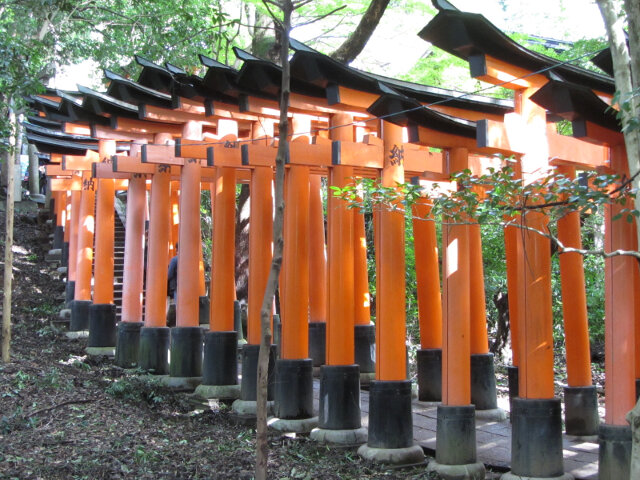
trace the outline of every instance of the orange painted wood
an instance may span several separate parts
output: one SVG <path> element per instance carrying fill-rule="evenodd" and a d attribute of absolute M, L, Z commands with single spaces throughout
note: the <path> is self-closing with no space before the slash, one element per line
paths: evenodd
<path fill-rule="evenodd" d="M 377 355 L 376 360 L 376 380 L 406 380 L 406 351 L 405 340 L 406 336 L 405 313 L 406 302 L 405 297 L 405 261 L 404 214 L 399 211 L 390 211 L 385 209 L 380 212 L 379 227 L 379 265 L 378 276 L 376 334 Z M 382 171 L 382 185 L 388 187 L 393 187 L 404 180 L 403 160 L 401 153 L 403 130 L 399 126 L 382 121 L 382 136 L 384 143 L 384 167 Z"/>
<path fill-rule="evenodd" d="M 75 176 L 70 178 L 52 178 L 50 181 L 50 189 L 52 192 L 61 191 L 78 191 L 82 190 L 82 184 L 83 182 L 82 177 Z"/>
<path fill-rule="evenodd" d="M 325 223 L 322 200 L 322 188 L 321 177 L 318 175 L 310 175 L 310 218 L 309 223 L 310 235 L 309 258 L 309 283 L 310 287 L 309 302 L 309 318 L 310 322 L 325 322 L 327 315 L 327 261 L 325 241 Z"/>
<path fill-rule="evenodd" d="M 248 313 L 247 330 L 247 343 L 255 345 L 259 344 L 261 340 L 261 327 L 260 312 L 271 265 L 272 253 L 273 223 L 273 201 L 272 188 L 273 170 L 268 167 L 258 167 L 252 170 L 250 204 L 249 255 Z"/>
<path fill-rule="evenodd" d="M 66 203 L 66 192 L 53 192 L 54 204 L 56 222 L 56 226 L 64 226 L 65 220 L 65 214 L 64 214 Z"/>
<path fill-rule="evenodd" d="M 570 387 L 591 386 L 592 382 L 590 350 L 586 294 L 583 257 L 578 253 L 561 253 L 559 258 L 564 326 L 568 384 Z M 580 217 L 579 212 L 572 212 L 559 219 L 557 225 L 558 239 L 566 247 L 582 249 Z M 573 178 L 575 177 L 575 170 L 564 168 L 557 171 Z"/>
<path fill-rule="evenodd" d="M 199 325 L 199 295 L 200 291 L 199 258 L 199 250 L 201 241 L 200 230 L 200 161 L 187 159 L 181 173 L 180 194 L 180 206 L 179 241 L 177 279 L 177 319 L 176 323 L 178 327 L 194 327 Z M 189 122 L 184 125 L 183 137 L 198 140 L 202 134 L 201 125 L 196 122 Z"/>
<path fill-rule="evenodd" d="M 443 331 L 442 354 L 442 401 L 444 405 L 455 406 L 469 405 L 471 400 L 470 389 L 470 300 L 468 294 L 470 286 L 470 274 L 468 231 L 467 225 L 443 225 L 442 231 L 443 257 Z"/>
<path fill-rule="evenodd" d="M 180 182 L 171 180 L 171 200 L 170 223 L 171 229 L 169 259 L 177 254 L 175 247 L 178 243 L 179 235 L 179 224 L 180 220 L 179 211 L 180 211 L 179 204 L 179 200 Z"/>
<path fill-rule="evenodd" d="M 370 106 L 377 100 L 379 96 L 372 93 L 368 93 L 353 89 L 341 86 L 338 87 L 339 93 L 339 104 L 344 106 L 355 107 L 366 109 Z"/>
<path fill-rule="evenodd" d="M 165 122 L 171 124 L 186 124 L 189 122 L 196 122 L 202 125 L 213 126 L 217 126 L 217 121 L 213 119 L 209 120 L 203 114 L 168 109 L 146 104 L 140 109 L 139 116 L 141 120 L 149 120 L 157 122 Z"/>
<path fill-rule="evenodd" d="M 367 254 L 367 246 L 364 214 L 360 213 L 356 210 L 353 210 L 354 232 L 354 292 L 355 296 L 354 311 L 354 320 L 356 325 L 369 325 L 371 321 L 370 303 L 371 299 L 369 289 Z"/>
<path fill-rule="evenodd" d="M 609 148 L 583 141 L 579 139 L 554 133 L 548 133 L 547 137 L 549 144 L 549 155 L 552 160 L 551 164 L 558 165 L 574 166 L 578 168 L 582 168 L 593 169 L 599 167 L 609 165 Z"/>
<path fill-rule="evenodd" d="M 138 133 L 123 131 L 117 131 L 105 126 L 93 125 L 91 129 L 91 135 L 95 138 L 107 140 L 128 141 L 134 141 L 142 143 L 153 142 L 153 133 Z"/>
<path fill-rule="evenodd" d="M 554 381 L 551 294 L 551 268 L 549 240 L 541 235 L 528 230 L 523 230 L 518 234 L 522 236 L 524 260 L 519 286 L 523 321 L 519 326 L 519 337 L 521 352 L 519 376 L 520 396 L 524 398 L 541 399 L 554 398 Z M 540 231 L 545 231 L 547 219 L 545 215 L 537 212 L 528 212 L 524 217 L 525 225 Z"/>
<path fill-rule="evenodd" d="M 236 181 L 235 169 L 221 166 L 218 170 L 215 186 L 215 199 L 213 203 L 213 230 L 212 261 L 210 319 L 210 325 L 211 331 L 235 331 L 234 318 L 235 276 L 235 215 Z"/>
<path fill-rule="evenodd" d="M 72 197 L 72 193 L 73 192 L 69 191 L 65 193 L 64 200 L 65 204 L 64 211 L 65 220 L 64 221 L 64 242 L 68 244 L 70 240 L 71 226 L 71 217 Z"/>
<path fill-rule="evenodd" d="M 107 162 L 102 162 L 94 164 L 92 172 L 94 178 L 99 179 L 115 179 L 128 180 L 131 176 L 129 173 L 117 172 L 113 170 L 113 165 L 110 160 Z"/>
<path fill-rule="evenodd" d="M 613 131 L 589 121 L 582 121 L 585 128 L 584 136 L 577 137 L 577 132 L 574 131 L 574 136 L 582 140 L 593 142 L 599 144 L 605 144 L 611 146 L 617 146 L 624 143 L 624 137 L 621 132 Z"/>
<path fill-rule="evenodd" d="M 339 150 L 340 152 L 340 164 L 345 166 L 360 167 L 374 168 L 378 169 L 383 167 L 382 161 L 383 147 L 378 145 L 368 145 L 363 143 L 359 143 L 346 141 L 341 141 Z"/>
<path fill-rule="evenodd" d="M 281 301 L 284 305 L 282 321 L 281 357 L 285 359 L 303 359 L 308 358 L 309 259 L 309 168 L 302 166 L 293 166 L 289 171 L 286 178 L 287 188 L 285 194 L 285 207 L 284 254 L 283 273 L 285 290 Z"/>
<path fill-rule="evenodd" d="M 146 134 L 157 134 L 168 133 L 175 137 L 182 137 L 182 126 L 168 123 L 153 122 L 146 120 L 141 120 L 122 117 L 112 117 L 111 122 L 111 128 L 118 132 L 124 132 Z"/>
<path fill-rule="evenodd" d="M 150 206 L 150 215 L 148 239 L 149 239 L 146 282 L 145 307 L 145 327 L 162 327 L 166 325 L 166 314 L 167 280 L 169 256 L 169 243 L 171 232 L 171 216 L 170 173 L 157 164 L 156 171 L 152 178 Z"/>
<path fill-rule="evenodd" d="M 81 203 L 81 191 L 71 191 L 71 198 L 70 221 L 69 249 L 68 262 L 68 273 L 67 277 L 68 281 L 76 281 L 77 261 L 78 239 L 78 231 Z"/>
<path fill-rule="evenodd" d="M 481 232 L 480 225 L 476 224 L 467 225 L 469 256 L 470 265 L 469 270 L 470 281 L 469 282 L 470 291 L 469 295 L 470 299 L 470 348 L 471 354 L 485 354 L 489 353 L 489 346 L 487 328 L 487 321 L 485 297 L 483 262 Z"/>
<path fill-rule="evenodd" d="M 82 135 L 91 135 L 91 129 L 89 126 L 77 124 L 69 123 L 65 122 L 63 125 L 63 129 L 64 133 Z"/>
<path fill-rule="evenodd" d="M 80 170 L 91 170 L 92 166 L 91 167 L 92 163 L 100 161 L 100 157 L 98 153 L 90 150 L 88 150 L 86 156 L 74 156 L 66 155 L 62 156 L 61 167 L 62 165 L 63 170 L 69 170 L 73 171 Z"/>
<path fill-rule="evenodd" d="M 82 177 L 82 190 L 78 222 L 78 233 L 76 261 L 76 278 L 74 300 L 91 300 L 91 284 L 93 253 L 93 245 L 95 222 L 94 212 L 95 208 L 95 182 L 90 178 L 89 174 L 85 170 Z"/>
<path fill-rule="evenodd" d="M 442 347 L 442 300 L 440 284 L 439 258 L 435 222 L 427 219 L 432 209 L 427 198 L 421 197 L 413 207 L 413 226 L 417 296 L 419 313 L 420 341 L 422 349 L 436 349 Z"/>
<path fill-rule="evenodd" d="M 532 87 L 539 88 L 549 81 L 545 76 L 538 74 L 532 74 L 532 72 L 523 68 L 515 66 L 487 55 L 484 55 L 485 70 L 486 74 L 474 77 L 480 80 L 507 88 L 515 90 L 523 89 Z"/>
<path fill-rule="evenodd" d="M 349 365 L 354 363 L 354 271 L 354 229 L 353 210 L 349 209 L 346 202 L 330 193 L 327 205 L 328 225 L 328 312 L 326 331 L 326 365 Z M 331 125 L 337 127 L 330 131 L 331 139 L 340 141 L 344 145 L 353 143 L 353 134 L 352 117 L 344 114 L 332 115 Z M 353 167 L 337 165 L 329 169 L 329 186 L 343 187 L 353 182 Z"/>
<path fill-rule="evenodd" d="M 71 170 L 68 171 L 63 169 L 61 165 L 57 164 L 50 164 L 45 166 L 45 172 L 48 177 L 63 176 L 69 176 L 73 174 L 73 171 Z"/>
<path fill-rule="evenodd" d="M 93 300 L 95 304 L 108 304 L 113 303 L 114 279 L 114 213 L 115 185 L 113 179 L 97 179 L 96 206 L 94 276 L 94 289 Z M 116 143 L 112 140 L 99 140 L 99 154 L 102 162 L 110 161 L 111 156 L 116 154 Z"/>
<path fill-rule="evenodd" d="M 504 236 L 506 268 L 510 332 L 510 338 L 512 354 L 512 364 L 517 367 L 520 363 L 520 356 L 519 327 L 522 322 L 522 312 L 518 288 L 519 279 L 522 275 L 521 270 L 523 266 L 522 259 L 522 245 L 520 233 L 520 229 L 515 226 L 508 226 L 504 228 Z"/>
<path fill-rule="evenodd" d="M 634 289 L 634 269 L 638 268 L 636 260 L 628 256 L 619 256 L 605 259 L 605 424 L 628 425 L 624 416 L 635 406 L 635 367 L 634 363 L 635 341 L 635 306 L 634 297 L 638 294 Z M 619 249 L 630 250 L 635 247 L 636 226 L 624 219 L 612 220 L 625 205 L 610 205 L 605 208 L 605 251 L 609 252 Z M 620 146 L 612 149 L 612 168 L 619 174 L 628 174 L 627 160 L 624 148 Z"/>
<path fill-rule="evenodd" d="M 146 196 L 146 178 L 140 174 L 134 174 L 130 180 L 127 201 L 127 211 L 125 237 L 124 265 L 122 295 L 122 321 L 139 322 L 143 321 L 142 313 L 144 261 L 145 224 L 147 207 Z"/>
<path fill-rule="evenodd" d="M 442 153 L 435 152 L 431 152 L 422 149 L 416 150 L 408 148 L 410 144 L 405 144 L 405 175 L 413 176 L 418 175 L 422 175 L 426 173 L 435 174 L 441 174 L 444 172 L 443 163 L 443 157 Z"/>
<path fill-rule="evenodd" d="M 466 110 L 462 108 L 452 107 L 445 103 L 441 104 L 429 105 L 429 108 L 444 114 L 459 118 L 475 121 L 486 119 L 501 121 L 503 120 L 503 115 L 469 110 Z"/>

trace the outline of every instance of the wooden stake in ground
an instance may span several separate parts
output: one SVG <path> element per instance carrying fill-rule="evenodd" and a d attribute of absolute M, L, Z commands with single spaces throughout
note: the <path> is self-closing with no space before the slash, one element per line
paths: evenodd
<path fill-rule="evenodd" d="M 13 259 L 12 251 L 13 243 L 14 203 L 15 178 L 13 153 L 19 156 L 20 152 L 16 147 L 14 152 L 10 152 L 7 158 L 7 174 L 8 178 L 6 202 L 5 215 L 6 226 L 5 237 L 3 296 L 2 340 L 2 344 L 1 353 L 3 362 L 9 362 L 10 358 L 11 326 L 12 273 Z M 10 112 L 10 122 L 12 127 L 16 128 L 16 135 L 10 140 L 10 146 L 17 147 L 20 143 L 16 116 L 12 109 Z"/>

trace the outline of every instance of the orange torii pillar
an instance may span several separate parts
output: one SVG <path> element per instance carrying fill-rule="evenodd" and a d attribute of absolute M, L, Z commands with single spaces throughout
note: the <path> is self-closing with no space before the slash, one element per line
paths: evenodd
<path fill-rule="evenodd" d="M 199 324 L 200 275 L 199 270 L 201 234 L 200 229 L 200 199 L 201 165 L 199 159 L 187 158 L 181 168 L 179 241 L 177 275 L 177 295 L 176 326 L 171 331 L 170 362 L 170 372 L 171 382 L 191 385 L 200 380 L 202 369 L 202 353 L 203 331 Z M 202 126 L 199 122 L 189 121 L 183 127 L 182 139 L 202 141 Z"/>
<path fill-rule="evenodd" d="M 435 221 L 429 218 L 431 208 L 429 200 L 422 196 L 413 206 L 413 221 L 415 264 L 419 315 L 420 337 L 421 348 L 417 352 L 417 367 L 418 397 L 420 401 L 439 402 L 442 398 L 442 310 L 439 263 Z"/>
<path fill-rule="evenodd" d="M 519 219 L 523 226 L 515 234 L 518 245 L 516 292 L 509 291 L 509 301 L 514 300 L 511 293 L 516 293 L 518 316 L 516 321 L 519 349 L 518 381 L 519 396 L 512 399 L 511 421 L 513 426 L 512 434 L 511 471 L 508 475 L 547 478 L 562 477 L 564 470 L 563 462 L 561 400 L 554 396 L 553 334 L 550 243 L 546 237 L 527 228 L 544 232 L 548 228 L 545 214 L 530 210 Z M 526 139 L 525 152 L 520 161 L 524 183 L 534 180 L 548 167 L 549 150 L 547 138 L 545 110 L 528 99 L 537 89 L 529 88 L 515 92 L 516 113 L 524 120 L 521 135 Z"/>
<path fill-rule="evenodd" d="M 100 355 L 113 351 L 116 345 L 116 307 L 114 301 L 114 217 L 115 183 L 113 178 L 99 178 L 97 182 L 94 263 L 94 281 L 93 304 L 90 308 L 89 323 L 89 335 L 87 353 Z M 112 140 L 101 140 L 99 142 L 99 153 L 101 162 L 111 162 L 111 156 L 116 154 L 116 142 Z"/>
<path fill-rule="evenodd" d="M 326 363 L 326 351 L 325 346 L 326 342 L 327 282 L 327 259 L 326 255 L 324 217 L 322 201 L 322 187 L 320 175 L 312 174 L 310 178 L 309 221 L 309 235 L 310 239 L 309 252 L 309 355 L 313 362 L 313 367 L 319 367 Z"/>
<path fill-rule="evenodd" d="M 139 355 L 140 333 L 143 324 L 142 319 L 144 266 L 145 236 L 145 222 L 147 215 L 146 186 L 146 177 L 140 173 L 134 173 L 130 176 L 127 197 L 124 263 L 124 269 L 122 289 L 122 300 L 121 321 L 118 326 L 116 356 L 116 364 L 125 368 L 130 368 L 139 365 Z M 130 156 L 134 157 L 138 155 L 141 149 L 140 144 L 131 144 Z"/>
<path fill-rule="evenodd" d="M 76 278 L 77 264 L 78 236 L 78 229 L 80 214 L 81 197 L 82 192 L 78 190 L 72 190 L 69 214 L 69 247 L 66 290 L 65 294 L 66 306 L 69 307 L 74 299 Z"/>
<path fill-rule="evenodd" d="M 256 408 L 257 365 L 261 338 L 261 309 L 272 261 L 273 225 L 273 168 L 266 166 L 256 166 L 251 170 L 250 189 L 249 267 L 248 292 L 247 343 L 242 346 L 242 373 L 240 398 L 233 403 L 233 410 L 239 414 L 255 414 Z M 263 120 L 253 123 L 252 136 L 254 144 L 267 145 L 273 135 L 273 123 Z M 276 357 L 276 345 L 272 345 L 269 359 L 267 396 L 269 401 L 273 400 L 274 372 Z"/>
<path fill-rule="evenodd" d="M 170 235 L 169 244 L 168 261 L 176 255 L 176 245 L 178 245 L 179 229 L 180 216 L 179 213 L 179 201 L 180 181 L 172 181 L 170 184 L 170 209 L 171 213 L 170 220 Z"/>
<path fill-rule="evenodd" d="M 83 171 L 82 180 L 82 189 L 78 220 L 76 266 L 76 277 L 74 295 L 74 299 L 71 304 L 71 317 L 69 331 L 73 332 L 87 330 L 89 323 L 89 308 L 91 304 L 91 286 L 93 255 L 93 246 L 95 222 L 94 214 L 95 206 L 95 182 L 91 177 L 91 172 Z"/>
<path fill-rule="evenodd" d="M 367 245 L 364 214 L 355 209 L 353 211 L 354 233 L 354 313 L 355 317 L 354 334 L 354 362 L 359 365 L 361 384 L 367 384 L 375 378 L 375 324 L 371 323 L 370 300 L 367 255 Z"/>
<path fill-rule="evenodd" d="M 600 480 L 630 479 L 630 467 L 632 443 L 631 430 L 626 418 L 627 413 L 635 406 L 635 297 L 639 294 L 634 288 L 634 270 L 638 268 L 637 260 L 630 256 L 621 256 L 605 258 L 605 422 L 599 426 L 599 476 Z M 612 220 L 624 208 L 633 208 L 632 205 L 622 205 L 613 203 L 605 207 L 605 251 L 610 252 L 618 250 L 633 250 L 635 246 L 636 229 L 634 222 L 627 222 L 625 216 L 617 220 Z M 626 154 L 623 146 L 619 145 L 611 148 L 611 168 L 616 173 L 629 175 Z"/>
<path fill-rule="evenodd" d="M 564 387 L 565 419 L 565 430 L 568 435 L 597 435 L 599 422 L 597 393 L 592 381 L 586 293 L 583 259 L 580 253 L 561 253 L 559 257 L 565 338 L 568 387 Z M 582 248 L 580 218 L 579 212 L 572 212 L 559 219 L 557 224 L 559 241 L 566 247 Z M 558 167 L 557 172 L 575 180 L 575 168 Z"/>
<path fill-rule="evenodd" d="M 353 212 L 343 200 L 331 195 L 328 199 L 327 208 L 329 225 L 328 302 L 326 365 L 321 366 L 319 410 L 319 428 L 313 430 L 311 435 L 314 440 L 335 443 L 363 443 L 366 439 L 366 429 L 361 425 L 359 366 L 354 363 L 354 328 L 355 322 L 354 271 L 354 229 Z M 331 117 L 331 139 L 335 142 L 353 142 L 354 134 L 353 117 L 345 114 L 336 114 Z M 352 182 L 353 167 L 339 165 L 334 157 L 333 166 L 329 168 L 329 185 L 343 188 Z"/>
<path fill-rule="evenodd" d="M 210 330 L 204 335 L 204 350 L 202 383 L 196 389 L 197 394 L 204 398 L 235 399 L 239 397 L 240 388 L 238 384 L 237 359 L 238 341 L 234 318 L 235 282 L 235 222 L 236 200 L 236 169 L 231 167 L 217 167 L 214 189 L 215 195 L 212 199 L 213 211 L 212 272 L 210 284 L 211 298 L 209 318 Z M 221 140 L 233 144 L 237 142 L 238 126 L 235 120 L 218 119 L 217 134 Z M 222 145 L 213 146 L 215 159 L 215 150 L 219 148 L 227 148 Z"/>
<path fill-rule="evenodd" d="M 413 426 L 411 406 L 411 381 L 407 379 L 406 363 L 405 280 L 405 246 L 404 227 L 405 217 L 402 211 L 385 209 L 380 212 L 377 255 L 378 269 L 377 273 L 376 368 L 376 379 L 370 382 L 368 443 L 360 447 L 358 453 L 365 458 L 382 462 L 405 463 L 417 463 L 425 457 L 422 448 L 413 442 Z M 381 129 L 383 142 L 383 155 L 382 186 L 394 187 L 399 183 L 404 183 L 404 165 L 403 128 L 383 120 Z"/>
<path fill-rule="evenodd" d="M 60 255 L 63 247 L 65 218 L 66 196 L 66 192 L 61 191 L 57 192 L 54 192 L 53 198 L 54 216 L 54 227 L 52 249 L 60 250 Z"/>
<path fill-rule="evenodd" d="M 284 306 L 281 327 L 280 359 L 276 361 L 275 398 L 275 416 L 277 420 L 271 425 L 274 429 L 300 432 L 309 431 L 317 425 L 317 419 L 313 414 L 313 368 L 308 353 L 309 263 L 309 166 L 291 164 L 286 175 L 283 268 L 285 291 L 280 303 Z M 309 143 L 310 119 L 294 117 L 292 128 L 294 136 L 298 132 L 305 133 L 292 142 Z"/>
<path fill-rule="evenodd" d="M 66 268 L 66 273 L 68 273 L 69 261 L 69 248 L 70 234 L 71 226 L 70 219 L 72 196 L 72 191 L 67 191 L 63 197 L 65 202 L 63 214 L 64 214 L 63 237 L 62 255 L 62 259 L 61 263 L 62 267 Z"/>
<path fill-rule="evenodd" d="M 485 466 L 476 460 L 475 407 L 471 402 L 471 364 L 470 360 L 471 344 L 471 325 L 472 297 L 470 293 L 472 286 L 471 231 L 472 227 L 453 217 L 446 217 L 442 229 L 443 269 L 443 296 L 442 403 L 437 409 L 436 460 L 429 463 L 428 470 L 437 472 L 445 478 L 458 478 L 479 479 L 485 477 Z M 461 148 L 451 148 L 448 153 L 450 165 L 466 165 L 468 161 L 468 150 Z M 460 476 L 461 469 L 467 476 Z"/>
<path fill-rule="evenodd" d="M 166 325 L 168 257 L 171 233 L 171 173 L 169 165 L 158 164 L 152 177 L 151 184 L 150 209 L 145 297 L 144 325 L 140 330 L 140 336 L 138 358 L 138 367 L 157 375 L 164 375 L 169 373 L 169 361 L 168 354 L 170 343 L 170 330 Z M 154 136 L 154 145 L 173 144 L 171 134 L 159 133 Z"/>
<path fill-rule="evenodd" d="M 507 418 L 507 412 L 497 406 L 497 389 L 493 354 L 489 352 L 485 296 L 481 227 L 477 223 L 473 223 L 468 226 L 469 235 L 470 273 L 470 320 L 471 402 L 475 407 L 477 416 L 487 420 L 501 421 Z"/>
<path fill-rule="evenodd" d="M 518 326 L 520 317 L 519 308 L 518 290 L 517 287 L 519 275 L 519 270 L 523 264 L 519 261 L 522 257 L 521 244 L 518 239 L 520 229 L 512 224 L 504 228 L 503 232 L 504 238 L 508 305 L 510 338 L 512 358 L 511 365 L 507 366 L 508 384 L 510 411 L 513 411 L 513 399 L 519 396 L 518 374 L 519 356 Z M 506 223 L 514 219 L 509 218 L 505 218 Z"/>

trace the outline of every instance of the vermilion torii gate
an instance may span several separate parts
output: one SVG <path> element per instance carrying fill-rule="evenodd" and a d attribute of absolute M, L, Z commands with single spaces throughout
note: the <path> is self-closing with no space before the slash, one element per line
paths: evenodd
<path fill-rule="evenodd" d="M 376 372 L 370 387 L 369 437 L 360 454 L 381 461 L 418 461 L 424 454 L 413 442 L 410 385 L 406 371 L 404 273 L 404 216 L 396 210 L 376 214 L 375 241 L 377 286 L 375 326 L 368 323 L 365 250 L 362 246 L 364 218 L 336 198 L 328 197 L 326 248 L 318 197 L 321 176 L 329 186 L 343 186 L 353 177 L 379 178 L 386 187 L 408 180 L 446 182 L 452 173 L 468 168 L 478 173 L 496 162 L 492 154 L 516 155 L 523 180 L 530 181 L 547 168 L 605 168 L 609 149 L 549 132 L 544 110 L 528 99 L 549 82 L 538 70 L 551 63 L 516 47 L 483 18 L 455 11 L 442 11 L 421 35 L 470 61 L 473 76 L 515 89 L 516 104 L 426 87 L 359 72 L 293 41 L 291 117 L 293 135 L 286 179 L 285 255 L 281 284 L 282 339 L 273 390 L 278 428 L 304 432 L 319 424 L 312 437 L 329 442 L 364 442 L 367 432 L 361 428 L 359 397 L 360 372 Z M 33 105 L 67 133 L 90 135 L 88 144 L 78 147 L 79 138 L 55 139 L 53 132 L 39 142 L 43 150 L 61 148 L 71 156 L 102 148 L 98 155 L 88 153 L 86 162 L 112 159 L 93 168 L 50 169 L 60 186 L 87 185 L 83 193 L 55 199 L 71 205 L 69 228 L 69 281 L 75 273 L 74 306 L 89 302 L 110 305 L 102 283 L 109 278 L 109 246 L 92 248 L 89 229 L 93 185 L 122 175 L 128 176 L 129 201 L 138 214 L 143 209 L 142 180 L 151 176 L 151 192 L 144 328 L 140 309 L 141 215 L 127 229 L 127 315 L 120 323 L 118 353 L 159 374 L 169 373 L 170 383 L 202 384 L 201 393 L 219 398 L 241 397 L 233 408 L 244 414 L 255 408 L 255 369 L 259 339 L 259 307 L 271 257 L 272 179 L 278 132 L 273 129 L 278 113 L 279 67 L 236 50 L 244 64 L 239 72 L 203 56 L 207 74 L 198 78 L 170 65 L 164 68 L 138 57 L 143 70 L 136 82 L 106 71 L 110 86 L 105 94 L 82 88 L 74 95 L 57 92 L 34 98 Z M 492 356 L 488 353 L 480 232 L 477 225 L 453 225 L 443 228 L 441 303 L 435 231 L 426 221 L 416 231 L 421 339 L 418 370 L 421 400 L 441 400 L 435 469 L 444 474 L 464 465 L 479 479 L 485 469 L 476 459 L 474 428 L 476 412 L 502 414 L 497 408 Z M 549 245 L 542 236 L 505 231 L 514 362 L 519 372 L 519 398 L 514 399 L 514 438 L 526 438 L 531 449 L 513 449 L 513 474 L 552 478 L 563 474 L 559 399 L 554 399 L 550 301 Z M 577 300 L 566 303 L 567 357 L 570 388 L 565 391 L 567 433 L 593 434 L 598 422 L 589 365 L 586 314 L 580 288 L 562 293 Z M 248 181 L 251 189 L 248 344 L 243 347 L 242 382 L 238 389 L 234 323 L 233 242 L 235 186 Z M 203 182 L 212 184 L 213 244 L 209 330 L 205 335 L 199 325 L 204 282 L 200 265 L 199 193 Z M 164 320 L 166 269 L 171 242 L 170 180 L 175 180 L 180 193 L 180 213 L 177 326 L 169 331 Z M 600 93 L 612 93 L 612 80 L 572 67 L 558 70 L 568 78 Z M 319 419 L 313 419 L 311 353 L 323 338 L 325 364 L 321 369 Z M 562 265 L 562 278 L 580 287 L 581 264 L 575 259 Z M 576 215 L 559 227 L 567 243 L 579 244 Z M 116 140 L 132 142 L 129 156 L 112 156 Z M 630 400 L 626 394 L 609 418 L 616 425 Z M 111 215 L 100 209 L 95 223 L 108 229 Z M 527 213 L 526 222 L 543 227 L 545 218 Z M 620 281 L 618 270 L 610 263 L 608 280 Z M 91 254 L 97 258 L 91 297 Z M 104 196 L 114 197 L 110 184 L 102 189 Z M 623 335 L 633 339 L 628 320 Z M 629 366 L 629 357 L 623 349 L 621 362 Z M 76 311 L 71 325 L 85 317 Z M 426 199 L 415 210 L 429 209 Z M 326 307 L 317 304 L 326 294 Z"/>

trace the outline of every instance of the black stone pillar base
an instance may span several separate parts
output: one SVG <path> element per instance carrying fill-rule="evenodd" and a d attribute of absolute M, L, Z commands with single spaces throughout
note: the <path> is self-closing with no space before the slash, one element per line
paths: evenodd
<path fill-rule="evenodd" d="M 331 430 L 344 430 L 357 429 L 361 427 L 360 391 L 360 374 L 358 365 L 349 365 L 333 366 L 325 365 L 321 367 L 319 409 L 319 428 Z"/>
<path fill-rule="evenodd" d="M 116 347 L 116 305 L 111 303 L 109 304 L 92 304 L 89 309 L 89 328 L 88 347 Z"/>
<path fill-rule="evenodd" d="M 562 442 L 561 400 L 557 398 L 549 399 L 537 399 L 513 398 L 512 423 L 512 436 L 511 473 L 515 478 L 524 477 L 547 478 L 563 477 L 564 473 Z"/>
<path fill-rule="evenodd" d="M 565 417 L 565 429 L 567 435 L 586 436 L 597 435 L 599 422 L 597 394 L 595 386 L 587 386 L 583 387 L 564 387 Z"/>
<path fill-rule="evenodd" d="M 258 361 L 260 345 L 245 344 L 242 348 L 242 374 L 240 399 L 244 401 L 257 401 L 257 375 Z M 276 359 L 276 345 L 271 345 L 269 353 L 268 378 L 268 384 L 267 395 L 268 401 L 274 400 L 275 371 Z"/>
<path fill-rule="evenodd" d="M 475 407 L 476 410 L 490 410 L 497 409 L 497 397 L 496 380 L 494 368 L 494 357 L 491 352 L 486 354 L 471 354 L 471 402 Z"/>
<path fill-rule="evenodd" d="M 513 400 L 519 396 L 519 371 L 517 366 L 507 366 L 508 383 L 509 401 L 510 408 L 510 412 L 513 412 Z M 510 421 L 512 421 L 512 417 L 510 414 Z"/>
<path fill-rule="evenodd" d="M 64 227 L 62 226 L 57 226 L 57 224 L 54 228 L 53 237 L 52 248 L 55 249 L 62 249 L 64 241 Z"/>
<path fill-rule="evenodd" d="M 65 289 L 65 305 L 69 308 L 71 307 L 73 300 L 74 302 L 75 290 L 75 281 L 67 281 Z"/>
<path fill-rule="evenodd" d="M 355 325 L 354 336 L 354 345 L 355 363 L 359 365 L 361 373 L 375 373 L 375 364 L 376 360 L 375 353 L 375 325 Z"/>
<path fill-rule="evenodd" d="M 475 417 L 475 409 L 474 405 L 462 406 L 439 405 L 437 409 L 437 424 L 436 457 L 435 462 L 430 462 L 428 471 L 435 471 L 443 478 L 454 480 L 481 480 L 485 478 L 485 466 L 477 461 L 476 450 Z"/>
<path fill-rule="evenodd" d="M 636 379 L 635 382 L 636 399 L 636 403 L 640 396 L 640 379 Z"/>
<path fill-rule="evenodd" d="M 367 446 L 371 448 L 390 449 L 396 449 L 409 448 L 413 446 L 413 429 L 411 405 L 411 381 L 407 380 L 399 381 L 383 381 L 375 380 L 370 383 L 369 398 L 369 429 Z"/>
<path fill-rule="evenodd" d="M 631 480 L 630 474 L 630 470 L 632 443 L 632 437 L 630 425 L 621 425 L 601 424 L 599 427 L 598 439 L 599 447 L 599 455 L 598 478 L 601 480 Z"/>
<path fill-rule="evenodd" d="M 322 322 L 310 322 L 309 325 L 308 337 L 309 355 L 312 360 L 314 367 L 320 367 L 326 363 L 326 323 Z"/>
<path fill-rule="evenodd" d="M 199 296 L 199 324 L 202 325 L 210 324 L 210 300 L 208 296 Z"/>
<path fill-rule="evenodd" d="M 313 375 L 312 359 L 279 359 L 276 363 L 275 398 L 275 416 L 280 419 L 292 420 L 309 418 L 313 417 Z"/>
<path fill-rule="evenodd" d="M 204 352 L 202 374 L 202 385 L 238 385 L 237 355 L 237 331 L 214 332 L 210 331 L 204 334 Z"/>
<path fill-rule="evenodd" d="M 140 331 L 138 366 L 142 369 L 156 375 L 167 375 L 169 372 L 169 363 L 168 354 L 170 343 L 170 328 L 166 327 L 143 327 Z"/>
<path fill-rule="evenodd" d="M 418 349 L 416 358 L 417 364 L 418 400 L 428 402 L 440 402 L 442 398 L 442 349 Z"/>
<path fill-rule="evenodd" d="M 183 378 L 202 377 L 203 343 L 203 331 L 201 327 L 198 326 L 194 327 L 174 327 L 171 332 L 170 353 L 170 376 Z"/>
<path fill-rule="evenodd" d="M 64 242 L 61 251 L 61 266 L 66 267 L 68 268 L 69 258 L 69 242 Z"/>
<path fill-rule="evenodd" d="M 93 303 L 89 300 L 73 300 L 70 305 L 71 309 L 71 317 L 69 329 L 71 332 L 88 330 L 89 326 L 89 321 L 90 307 Z"/>
<path fill-rule="evenodd" d="M 115 364 L 123 368 L 135 368 L 138 364 L 138 360 L 140 336 L 140 331 L 144 324 L 141 322 L 119 322 L 117 328 L 117 335 Z"/>

